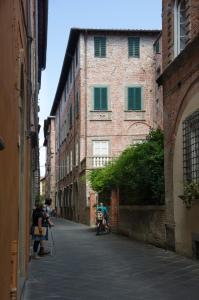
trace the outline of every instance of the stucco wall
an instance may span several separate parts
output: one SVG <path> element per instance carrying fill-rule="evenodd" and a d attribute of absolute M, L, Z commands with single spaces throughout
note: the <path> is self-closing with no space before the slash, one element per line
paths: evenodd
<path fill-rule="evenodd" d="M 1 230 L 0 239 L 0 283 L 1 299 L 8 300 L 10 297 L 11 289 L 13 289 L 13 295 L 16 294 L 16 288 L 20 286 L 19 278 L 26 276 L 28 257 L 29 259 L 29 208 L 30 192 L 29 188 L 30 172 L 30 140 L 25 138 L 22 146 L 20 127 L 20 92 L 23 93 L 20 89 L 20 61 L 24 64 L 24 109 L 25 117 L 23 121 L 25 131 L 27 122 L 26 116 L 28 103 L 27 96 L 27 69 L 26 42 L 24 25 L 21 13 L 21 9 L 19 1 L 11 1 L 1 1 L 0 18 L 0 34 L 1 38 L 0 57 L 1 72 L 0 81 L 0 135 L 5 142 L 5 149 L 0 152 L 0 226 Z M 22 147 L 24 147 L 23 162 L 20 169 L 20 156 Z M 19 176 L 23 173 L 24 180 Z M 24 49 L 24 53 L 19 50 Z"/>
<path fill-rule="evenodd" d="M 174 152 L 173 169 L 173 194 L 174 208 L 175 230 L 175 237 L 176 251 L 189 256 L 193 256 L 192 242 L 192 238 L 199 235 L 199 224 L 198 220 L 199 210 L 199 203 L 196 202 L 190 209 L 187 209 L 180 198 L 178 196 L 183 194 L 183 145 L 182 126 L 182 122 L 192 113 L 199 108 L 199 82 L 192 86 L 187 95 L 185 100 L 187 102 L 187 106 L 183 112 L 178 128 L 176 136 Z"/>

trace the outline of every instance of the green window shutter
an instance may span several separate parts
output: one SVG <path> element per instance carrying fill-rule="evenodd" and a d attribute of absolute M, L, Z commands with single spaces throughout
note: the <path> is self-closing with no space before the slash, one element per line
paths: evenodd
<path fill-rule="evenodd" d="M 100 55 L 100 43 L 99 38 L 95 37 L 94 38 L 94 51 L 95 57 L 99 57 Z"/>
<path fill-rule="evenodd" d="M 95 57 L 106 57 L 106 38 L 104 37 L 94 37 L 94 53 Z"/>
<path fill-rule="evenodd" d="M 70 105 L 69 118 L 70 128 L 72 128 L 72 104 Z"/>
<path fill-rule="evenodd" d="M 100 88 L 94 88 L 94 110 L 100 110 Z"/>
<path fill-rule="evenodd" d="M 79 94 L 77 91 L 76 96 L 76 100 L 75 105 L 76 103 L 75 107 L 76 117 L 78 115 L 79 111 Z"/>
<path fill-rule="evenodd" d="M 133 88 L 128 88 L 128 110 L 141 110 L 141 88 L 139 87 L 131 87 Z"/>
<path fill-rule="evenodd" d="M 101 88 L 101 110 L 107 110 L 107 88 Z"/>
<path fill-rule="evenodd" d="M 106 39 L 107 38 L 103 37 L 101 39 L 101 57 L 106 57 Z"/>
<path fill-rule="evenodd" d="M 107 90 L 107 88 L 105 87 L 97 87 L 95 88 L 94 89 L 94 110 L 107 110 L 108 108 Z"/>
<path fill-rule="evenodd" d="M 140 38 L 138 37 L 129 37 L 128 40 L 128 51 L 129 57 L 135 57 L 139 58 L 140 56 Z"/>
<path fill-rule="evenodd" d="M 135 110 L 141 110 L 141 88 L 136 88 L 134 89 L 135 91 Z"/>

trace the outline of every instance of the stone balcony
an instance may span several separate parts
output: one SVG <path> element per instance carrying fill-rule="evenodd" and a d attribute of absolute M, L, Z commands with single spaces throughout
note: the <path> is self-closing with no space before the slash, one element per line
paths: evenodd
<path fill-rule="evenodd" d="M 97 156 L 93 157 L 85 157 L 81 162 L 81 168 L 80 166 L 81 172 L 84 170 L 88 170 L 92 169 L 101 168 L 112 162 L 116 159 L 116 157 L 100 156 Z"/>

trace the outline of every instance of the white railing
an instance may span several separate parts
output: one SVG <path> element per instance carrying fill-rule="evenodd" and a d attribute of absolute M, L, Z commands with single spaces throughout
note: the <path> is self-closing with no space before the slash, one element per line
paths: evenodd
<path fill-rule="evenodd" d="M 92 169 L 105 167 L 107 164 L 112 162 L 117 158 L 115 157 L 99 156 L 93 156 L 95 157 L 90 157 L 84 158 L 81 162 L 81 171 L 85 170 L 86 169 Z"/>
<path fill-rule="evenodd" d="M 93 156 L 95 157 L 90 157 L 86 158 L 88 159 L 88 164 L 87 164 L 89 168 L 100 168 L 106 166 L 107 164 L 112 162 L 114 158 L 113 157 L 101 156 Z"/>

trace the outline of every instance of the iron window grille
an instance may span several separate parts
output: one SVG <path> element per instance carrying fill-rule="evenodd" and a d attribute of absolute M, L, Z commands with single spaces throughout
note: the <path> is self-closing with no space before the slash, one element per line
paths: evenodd
<path fill-rule="evenodd" d="M 184 120 L 183 125 L 183 161 L 184 177 L 184 181 L 187 182 L 194 182 L 199 183 L 199 110 L 197 110 Z"/>

